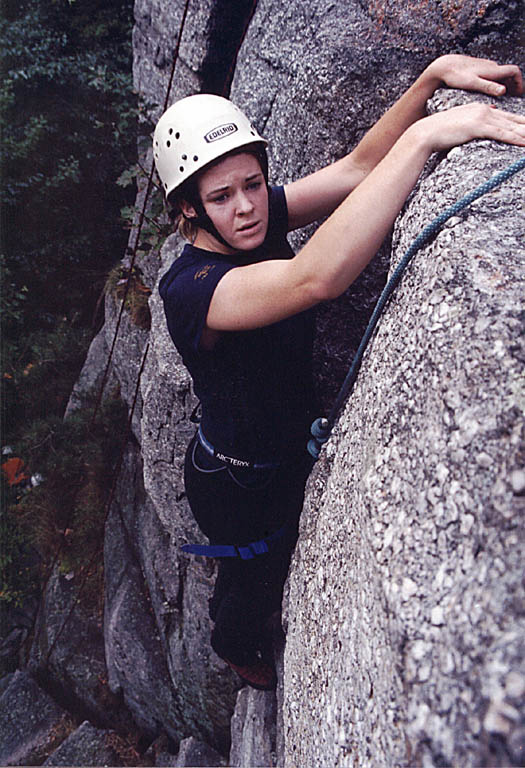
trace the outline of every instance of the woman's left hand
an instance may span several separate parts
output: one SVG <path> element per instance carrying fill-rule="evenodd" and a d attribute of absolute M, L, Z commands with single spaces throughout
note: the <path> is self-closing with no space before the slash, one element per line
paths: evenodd
<path fill-rule="evenodd" d="M 441 84 L 454 88 L 479 92 L 494 97 L 505 95 L 518 96 L 523 95 L 523 80 L 519 67 L 512 65 L 500 65 L 491 60 L 478 58 L 457 54 L 449 54 L 440 57 L 430 64 L 427 70 L 428 74 L 441 81 Z"/>

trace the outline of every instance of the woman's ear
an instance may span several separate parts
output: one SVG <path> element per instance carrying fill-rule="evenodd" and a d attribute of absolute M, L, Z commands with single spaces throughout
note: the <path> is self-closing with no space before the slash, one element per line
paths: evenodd
<path fill-rule="evenodd" d="M 189 220 L 198 218 L 198 215 L 195 209 L 191 204 L 184 200 L 180 200 L 180 207 L 182 214 L 184 218 Z"/>

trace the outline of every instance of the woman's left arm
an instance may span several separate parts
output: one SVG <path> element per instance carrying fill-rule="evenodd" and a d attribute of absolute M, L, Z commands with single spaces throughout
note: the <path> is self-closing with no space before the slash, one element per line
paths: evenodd
<path fill-rule="evenodd" d="M 426 101 L 442 86 L 480 92 L 495 97 L 505 95 L 520 95 L 524 92 L 520 69 L 513 65 L 500 65 L 493 61 L 456 54 L 449 54 L 438 58 L 429 65 L 413 84 L 367 133 L 350 154 L 318 171 L 286 186 L 285 190 L 288 208 L 290 230 L 303 226 L 331 213 L 347 196 L 379 163 L 409 126 L 426 115 Z"/>

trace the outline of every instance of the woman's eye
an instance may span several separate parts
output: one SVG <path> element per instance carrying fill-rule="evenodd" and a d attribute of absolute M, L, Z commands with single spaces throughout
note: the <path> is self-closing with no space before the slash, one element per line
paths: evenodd
<path fill-rule="evenodd" d="M 261 186 L 261 182 L 260 181 L 256 181 L 248 184 L 248 189 L 252 190 L 256 190 L 257 189 Z"/>
<path fill-rule="evenodd" d="M 219 196 L 212 199 L 212 202 L 216 203 L 220 203 L 225 201 L 227 199 L 227 195 L 225 194 L 223 194 Z"/>

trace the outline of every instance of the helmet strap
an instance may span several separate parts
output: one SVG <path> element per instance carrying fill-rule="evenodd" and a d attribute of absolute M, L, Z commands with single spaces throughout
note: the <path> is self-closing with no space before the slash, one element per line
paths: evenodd
<path fill-rule="evenodd" d="M 197 214 L 196 217 L 183 216 L 194 224 L 203 229 L 213 236 L 218 242 L 228 248 L 235 249 L 218 231 L 212 220 L 205 210 L 197 185 L 196 178 L 187 180 L 183 194 L 187 201 L 193 207 Z M 266 151 L 263 146 L 253 152 L 259 161 L 269 195 L 268 170 L 268 160 Z M 236 153 L 241 153 L 249 150 L 242 146 Z"/>
<path fill-rule="evenodd" d="M 193 207 L 197 213 L 197 217 L 192 218 L 192 222 L 209 233 L 219 242 L 223 245 L 234 250 L 236 249 L 229 243 L 225 239 L 218 231 L 212 220 L 206 211 L 198 193 L 197 198 L 193 203 Z"/>

